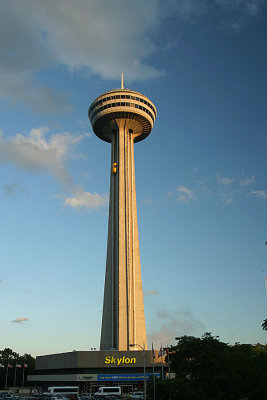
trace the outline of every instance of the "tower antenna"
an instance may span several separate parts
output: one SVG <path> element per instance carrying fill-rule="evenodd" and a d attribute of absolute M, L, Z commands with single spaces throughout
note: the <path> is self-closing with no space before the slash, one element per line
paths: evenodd
<path fill-rule="evenodd" d="M 121 76 L 121 89 L 124 89 L 124 75 L 122 71 Z"/>

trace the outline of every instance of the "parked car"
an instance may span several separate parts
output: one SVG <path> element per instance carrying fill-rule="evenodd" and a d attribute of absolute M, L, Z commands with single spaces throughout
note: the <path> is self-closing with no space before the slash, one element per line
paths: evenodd
<path fill-rule="evenodd" d="M 20 400 L 36 400 L 36 397 L 30 396 L 24 396 L 20 397 Z"/>
<path fill-rule="evenodd" d="M 5 392 L 0 392 L 0 398 L 12 398 L 13 400 L 14 396 L 9 392 L 7 391 Z"/>
<path fill-rule="evenodd" d="M 99 399 L 108 400 L 113 400 L 117 398 L 113 396 L 104 396 L 106 395 L 102 396 L 103 395 L 95 397 L 93 398 L 99 400 Z"/>

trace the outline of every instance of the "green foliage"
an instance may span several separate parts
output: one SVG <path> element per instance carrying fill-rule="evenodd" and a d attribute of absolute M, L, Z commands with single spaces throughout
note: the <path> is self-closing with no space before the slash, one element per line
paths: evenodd
<path fill-rule="evenodd" d="M 156 382 L 156 400 L 163 400 L 168 399 L 175 400 L 234 400 L 244 398 L 251 400 L 263 399 L 267 398 L 267 345 L 263 345 L 259 344 L 255 345 L 236 343 L 234 346 L 220 341 L 218 336 L 214 337 L 210 333 L 206 333 L 200 338 L 196 338 L 192 336 L 182 336 L 177 339 L 177 345 L 171 348 L 169 354 L 172 372 L 176 372 L 176 379 Z M 153 399 L 150 387 L 150 398 Z"/>
<path fill-rule="evenodd" d="M 6 376 L 7 370 L 7 364 L 11 364 L 13 368 L 9 368 L 8 371 L 7 387 L 13 387 L 14 383 L 15 369 L 16 364 L 22 365 L 22 367 L 16 369 L 16 387 L 22 386 L 23 378 L 23 367 L 25 363 L 27 366 L 24 370 L 24 386 L 28 386 L 27 379 L 27 374 L 35 374 L 35 358 L 29 354 L 25 354 L 21 356 L 18 353 L 14 352 L 9 348 L 5 348 L 4 350 L 0 350 L 0 364 L 4 364 L 4 368 L 0 368 L 0 390 L 5 389 Z"/>

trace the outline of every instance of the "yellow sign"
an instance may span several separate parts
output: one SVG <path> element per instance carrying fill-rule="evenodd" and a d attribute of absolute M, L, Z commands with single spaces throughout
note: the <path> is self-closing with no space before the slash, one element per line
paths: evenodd
<path fill-rule="evenodd" d="M 105 364 L 111 364 L 119 366 L 121 364 L 135 364 L 136 362 L 136 358 L 131 358 L 123 356 L 123 357 L 118 358 L 111 356 L 106 356 L 105 359 Z"/>

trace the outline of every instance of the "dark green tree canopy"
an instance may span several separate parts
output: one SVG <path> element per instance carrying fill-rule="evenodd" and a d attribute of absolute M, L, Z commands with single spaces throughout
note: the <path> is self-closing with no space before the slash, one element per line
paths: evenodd
<path fill-rule="evenodd" d="M 211 333 L 206 333 L 200 338 L 189 336 L 176 337 L 177 345 L 170 348 L 169 353 L 171 371 L 176 374 L 176 378 L 165 381 L 157 381 L 156 396 L 157 400 L 163 400 L 167 399 L 176 400 L 235 400 L 245 398 L 249 400 L 260 400 L 267 399 L 267 345 L 255 344 L 257 345 L 235 343 L 234 345 L 222 342 L 218 336 L 212 336 Z"/>

